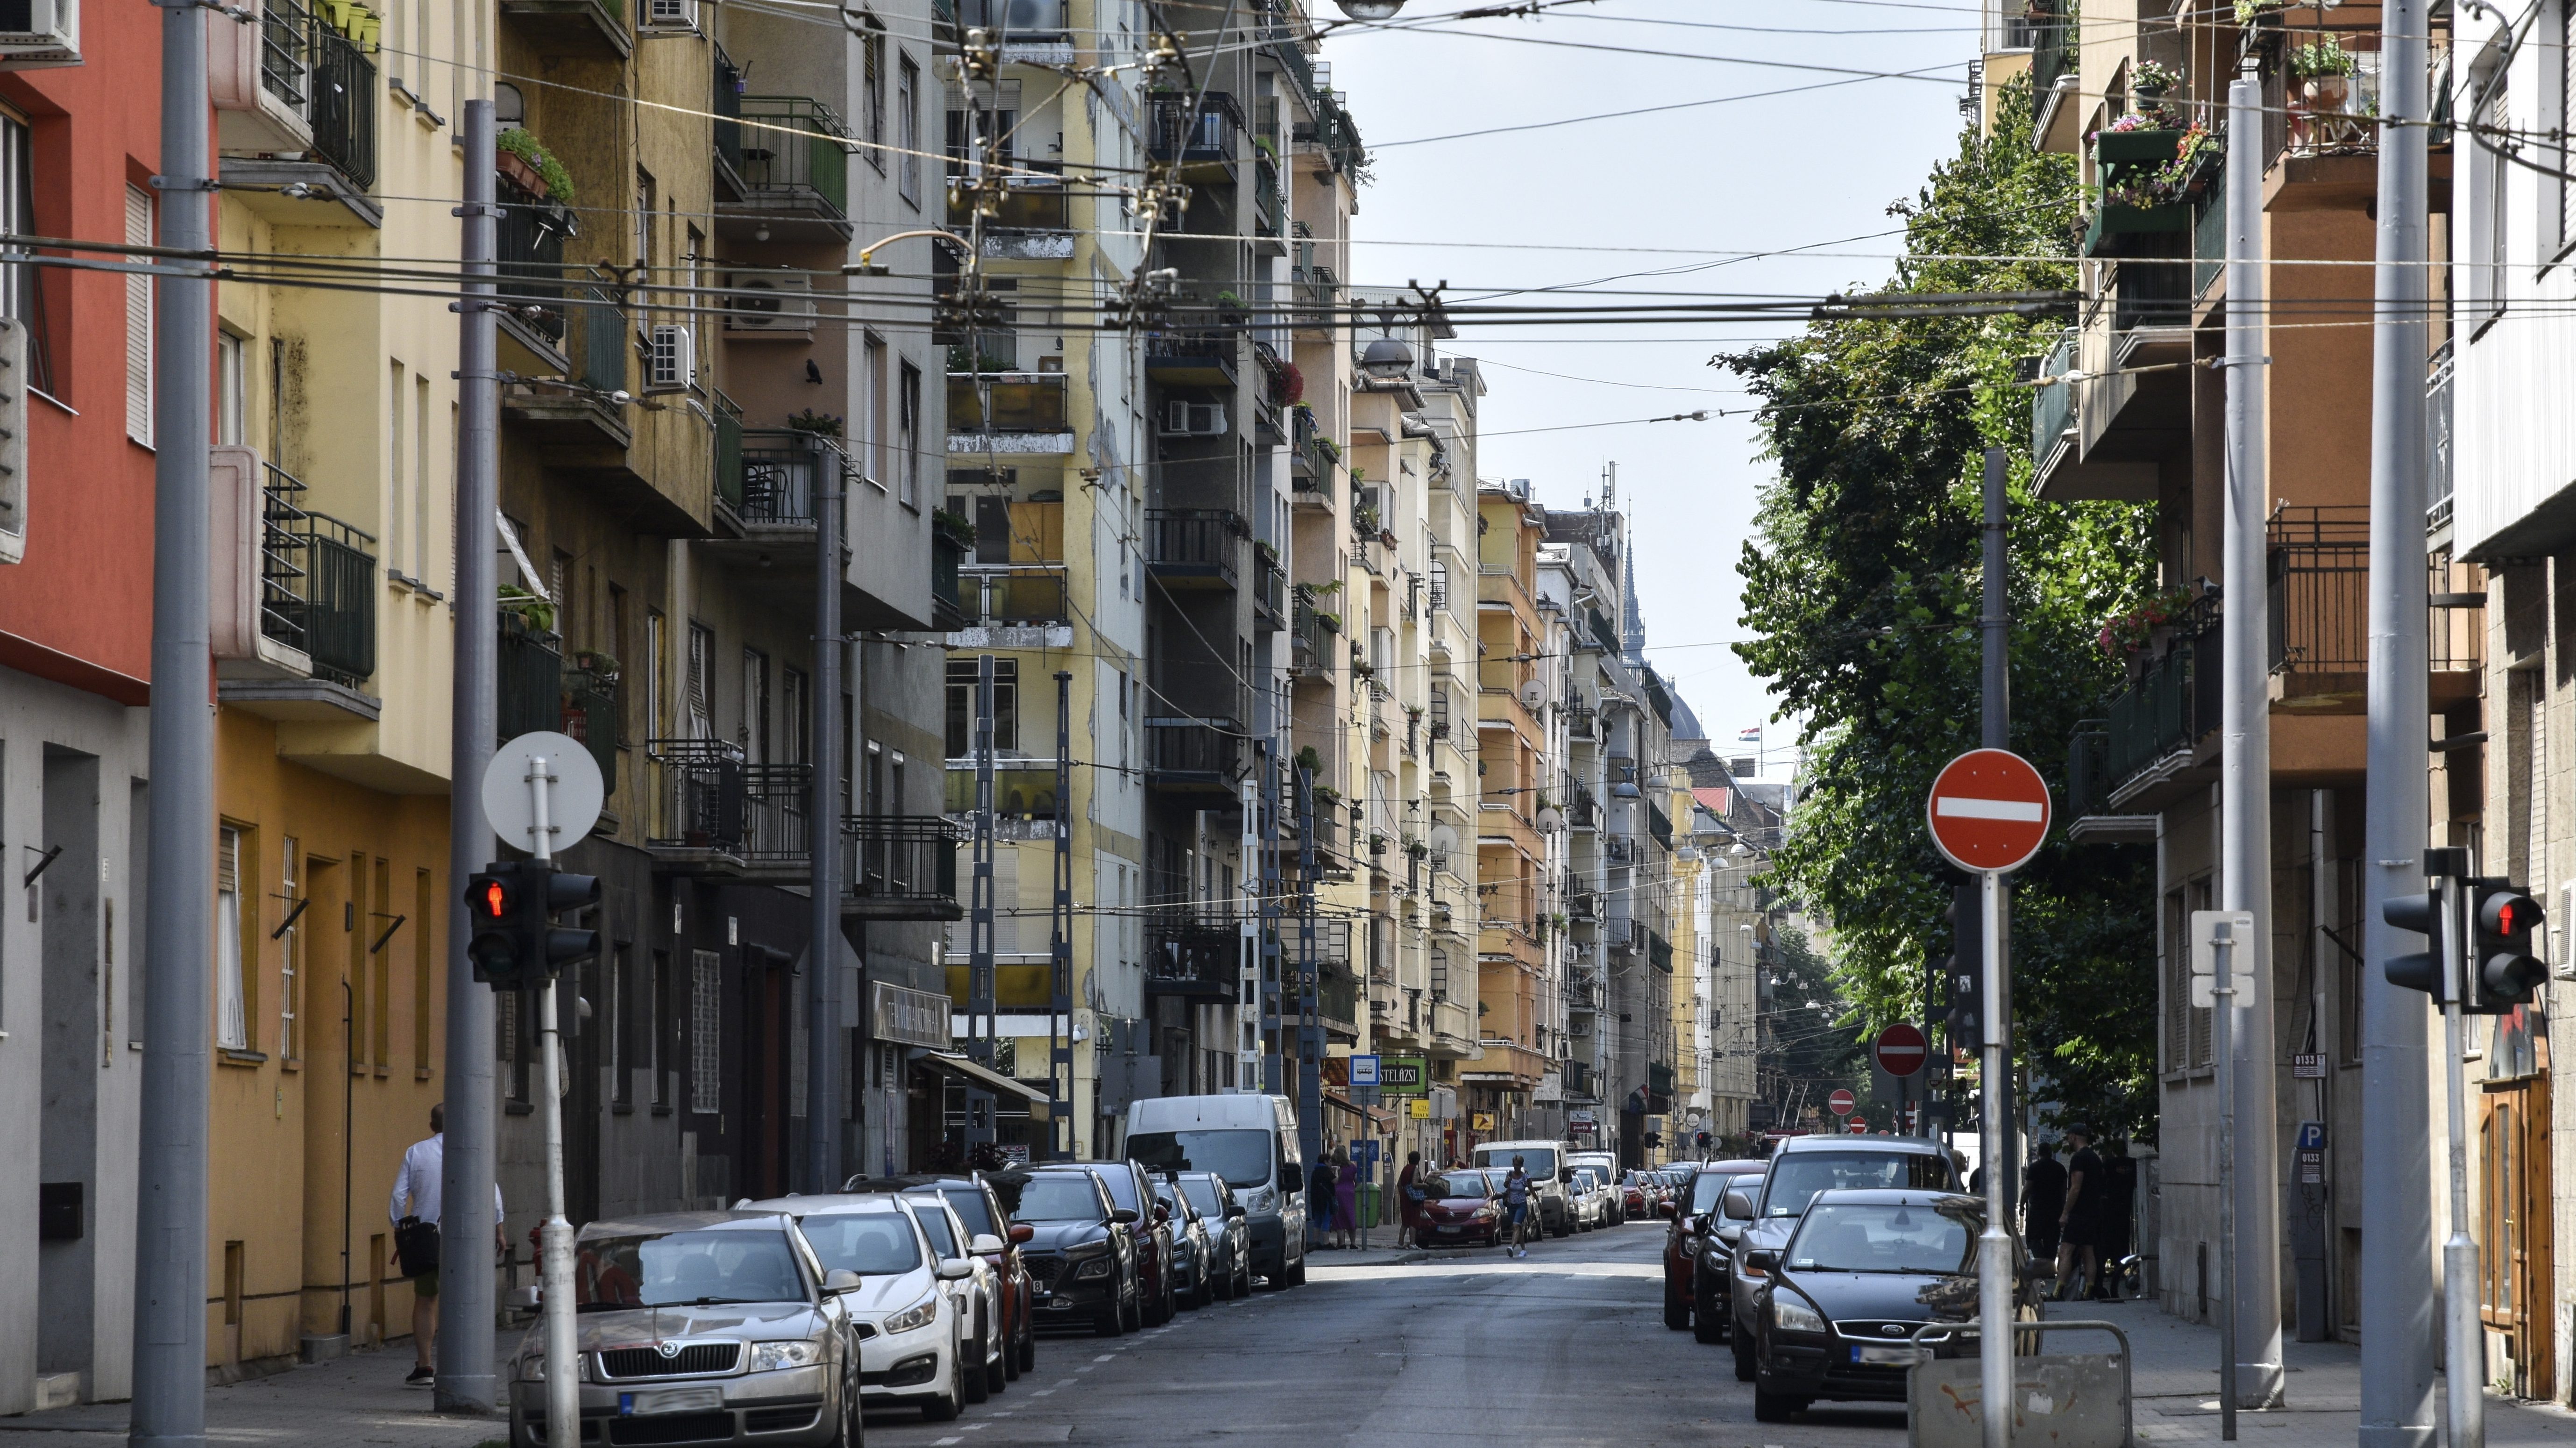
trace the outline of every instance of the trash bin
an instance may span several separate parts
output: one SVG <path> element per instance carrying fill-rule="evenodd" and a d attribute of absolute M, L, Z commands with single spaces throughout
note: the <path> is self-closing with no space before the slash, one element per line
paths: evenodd
<path fill-rule="evenodd" d="M 2044 1441 L 2052 1448 L 2134 1448 L 2132 1354 L 2125 1332 L 2107 1321 L 2033 1321 L 2017 1323 L 2013 1392 L 2013 1435 L 2017 1440 Z M 1910 1448 L 1984 1448 L 1981 1364 L 1976 1356 L 1936 1357 L 1936 1346 L 1976 1335 L 1974 1324 L 1927 1324 L 1914 1334 L 1921 1353 L 1908 1371 L 1907 1417 Z M 2043 1334 L 2087 1331 L 2108 1333 L 2118 1341 L 2117 1353 L 2052 1353 L 2035 1351 Z"/>

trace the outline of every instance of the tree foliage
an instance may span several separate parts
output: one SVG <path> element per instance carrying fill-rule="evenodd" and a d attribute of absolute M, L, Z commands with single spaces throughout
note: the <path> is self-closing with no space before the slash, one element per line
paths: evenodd
<path fill-rule="evenodd" d="M 1881 321 L 1819 320 L 1798 337 L 1721 359 L 1761 397 L 1766 457 L 1777 467 L 1740 562 L 1749 634 L 1737 651 L 1805 726 L 1806 781 L 1794 832 L 1775 859 L 1775 884 L 1831 922 L 1832 962 L 1855 1034 L 1924 1014 L 1925 958 L 1950 948 L 1942 914 L 1957 876 L 1932 850 L 1922 803 L 1941 764 L 1979 741 L 1982 451 L 2003 445 L 2011 458 L 2012 745 L 2062 791 L 2069 734 L 2121 685 L 2120 667 L 2094 645 L 2103 619 L 2133 606 L 2151 584 L 2150 508 L 2130 503 L 2041 503 L 2030 491 L 2031 388 L 2015 385 L 2016 362 L 2049 350 L 2062 323 L 1993 316 Z M 2074 845 L 2060 831 L 2015 879 L 2013 943 L 2019 1061 L 2065 1114 L 2152 1138 L 2152 855 L 2136 846 Z M 2032 151 L 2026 88 L 2002 95 L 1993 138 L 1967 133 L 1914 199 L 1889 208 L 1906 223 L 1905 258 L 1884 291 L 1934 293 L 2068 289 L 2077 281 L 2069 261 L 1972 259 L 2066 256 L 2081 197 L 2072 157 Z"/>
<path fill-rule="evenodd" d="M 1774 1073 L 1782 1088 L 1773 1098 L 1782 1108 L 1821 1109 L 1830 1093 L 1839 1086 L 1864 1094 L 1869 1083 L 1869 1068 L 1860 1041 L 1848 1024 L 1852 1012 L 1829 960 L 1815 949 L 1806 932 L 1790 924 L 1775 929 L 1771 957 L 1763 963 L 1767 1001 L 1763 1009 L 1762 1068 L 1767 1077 Z"/>

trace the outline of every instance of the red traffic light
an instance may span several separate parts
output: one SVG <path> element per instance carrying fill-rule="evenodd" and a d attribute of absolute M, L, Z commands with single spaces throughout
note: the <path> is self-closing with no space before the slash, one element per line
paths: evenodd
<path fill-rule="evenodd" d="M 2516 898 L 2508 897 L 2496 903 L 2494 928 L 2501 933 L 2510 934 L 2515 932 L 2517 928 L 2515 919 L 2517 902 Z"/>
<path fill-rule="evenodd" d="M 480 894 L 484 913 L 488 918 L 498 920 L 506 918 L 508 913 L 508 894 L 502 883 L 496 880 L 485 882 Z"/>

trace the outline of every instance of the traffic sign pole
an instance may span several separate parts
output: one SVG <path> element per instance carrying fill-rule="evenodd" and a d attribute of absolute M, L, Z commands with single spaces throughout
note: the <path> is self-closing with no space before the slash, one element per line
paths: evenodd
<path fill-rule="evenodd" d="M 541 1302 L 548 1369 L 546 1376 L 547 1442 L 561 1444 L 577 1442 L 579 1425 L 577 1353 L 573 1296 L 573 1231 L 566 1217 L 560 1026 L 556 973 L 547 969 L 539 1008 L 544 1085 L 540 1095 L 546 1158 L 547 1214 L 541 1229 Z M 551 864 L 555 826 L 550 816 L 551 795 L 558 778 L 548 755 L 529 754 L 524 774 L 529 799 L 531 848 L 539 864 Z"/>
<path fill-rule="evenodd" d="M 1985 1448 L 2010 1448 L 2012 1414 L 2009 1408 L 2013 1377 L 2013 1246 L 2006 1222 L 2005 1179 L 2012 1174 L 2006 1158 L 2004 1113 L 1996 1105 L 2005 1070 L 2003 999 L 2003 873 L 1992 869 L 1982 872 L 1984 1019 L 1982 1033 L 1980 1139 L 1985 1178 L 1986 1220 L 1979 1244 L 1981 1410 Z"/>

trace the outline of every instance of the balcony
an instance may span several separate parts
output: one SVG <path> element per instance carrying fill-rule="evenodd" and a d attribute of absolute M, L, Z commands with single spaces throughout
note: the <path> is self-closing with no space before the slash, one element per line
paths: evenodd
<path fill-rule="evenodd" d="M 1338 637 L 1338 621 L 1328 627 L 1325 621 L 1327 615 L 1315 606 L 1315 596 L 1307 585 L 1299 584 L 1292 591 L 1290 620 L 1292 672 L 1304 676 L 1328 675 L 1335 669 L 1334 644 Z"/>
<path fill-rule="evenodd" d="M 498 10 L 541 56 L 620 60 L 630 53 L 633 41 L 621 0 L 499 0 Z"/>
<path fill-rule="evenodd" d="M 1256 613 L 1261 627 L 1271 630 L 1280 630 L 1289 627 L 1286 574 L 1273 552 L 1264 545 L 1257 545 L 1256 550 L 1259 555 L 1255 602 Z"/>
<path fill-rule="evenodd" d="M 1194 105 L 1189 96 L 1161 92 L 1148 97 L 1148 153 L 1156 160 L 1174 165 L 1181 179 L 1203 184 L 1234 181 L 1244 116 L 1229 93 L 1211 90 L 1198 96 Z"/>
<path fill-rule="evenodd" d="M 496 249 L 499 296 L 510 305 L 495 313 L 503 343 L 524 356 L 504 356 L 505 370 L 559 375 L 570 365 L 564 346 L 568 320 L 563 301 L 565 291 L 564 240 L 573 230 L 572 213 L 566 208 L 541 200 L 504 178 L 496 182 L 500 209 L 496 222 Z"/>
<path fill-rule="evenodd" d="M 299 0 L 267 0 L 253 24 L 219 30 L 209 39 L 219 64 L 213 98 L 218 114 L 218 144 L 228 152 L 258 152 L 222 158 L 222 178 L 254 210 L 274 221 L 300 226 L 381 225 L 381 205 L 365 195 L 376 181 L 376 118 L 381 99 L 376 70 L 359 39 L 335 27 L 333 16 L 356 16 L 344 6 L 318 10 Z M 257 85 L 245 94 L 232 78 L 245 70 L 222 51 L 230 45 L 256 48 Z M 308 200 L 286 196 L 281 188 L 299 183 L 310 189 Z"/>
<path fill-rule="evenodd" d="M 619 672 L 601 665 L 615 662 L 593 653 L 576 654 L 576 666 L 562 672 L 561 731 L 585 746 L 600 770 L 604 794 L 612 797 L 617 789 L 619 748 L 622 743 L 622 682 Z"/>
<path fill-rule="evenodd" d="M 1240 738 L 1205 721 L 1146 720 L 1146 784 L 1150 788 L 1186 793 L 1231 794 L 1239 777 Z"/>
<path fill-rule="evenodd" d="M 946 214 L 949 229 L 964 237 L 981 227 L 980 254 L 990 260 L 1066 260 L 1073 255 L 1073 228 L 1069 193 L 1061 180 L 1062 163 L 1012 157 L 996 178 L 1004 189 L 974 193 L 960 184 L 974 178 L 977 172 L 953 149 L 947 169 L 951 187 Z"/>
<path fill-rule="evenodd" d="M 993 801 L 996 817 L 1009 820 L 1053 820 L 1057 812 L 1058 769 L 1053 759 L 1031 760 L 1014 757 L 995 760 Z M 944 811 L 952 818 L 971 815 L 976 807 L 976 772 L 970 761 L 951 761 L 945 775 Z"/>
<path fill-rule="evenodd" d="M 1149 379 L 1161 385 L 1232 389 L 1237 383 L 1239 342 L 1233 333 L 1223 331 L 1183 334 L 1155 334 L 1146 340 L 1146 366 Z"/>
<path fill-rule="evenodd" d="M 969 546 L 946 528 L 934 526 L 933 533 L 932 587 L 935 630 L 942 632 L 955 632 L 968 626 L 969 616 L 965 610 L 960 566 Z"/>
<path fill-rule="evenodd" d="M 1341 973 L 1325 973 L 1317 981 L 1317 1017 L 1328 1039 L 1356 1040 L 1358 1035 L 1359 1007 L 1359 983 L 1356 977 Z"/>
<path fill-rule="evenodd" d="M 2028 16 L 2034 122 L 2033 143 L 2035 150 L 2074 153 L 2077 149 L 2077 125 L 2080 28 L 2071 3 L 2050 6 L 2048 13 L 2031 12 Z"/>
<path fill-rule="evenodd" d="M 1230 1003 L 1241 998 L 1241 938 L 1239 927 L 1230 922 L 1156 921 L 1147 926 L 1145 965 L 1147 994 L 1213 1003 Z"/>
<path fill-rule="evenodd" d="M 1048 66 L 1071 66 L 1075 59 L 1067 0 L 955 0 L 955 21 L 960 30 L 979 28 L 992 32 L 1001 50 L 1002 62 Z"/>
<path fill-rule="evenodd" d="M 627 470 L 626 451 L 634 439 L 626 408 L 611 400 L 613 393 L 631 392 L 628 365 L 635 348 L 635 332 L 627 313 L 604 290 L 587 282 L 572 282 L 562 289 L 563 330 L 557 340 L 565 353 L 559 380 L 505 381 L 501 399 L 507 422 L 554 452 L 551 460 L 567 468 L 608 471 Z"/>
<path fill-rule="evenodd" d="M 1328 266 L 1309 264 L 1293 269 L 1291 278 L 1295 304 L 1291 318 L 1292 330 L 1323 340 L 1331 340 L 1339 324 L 1342 300 L 1342 290 L 1336 273 Z M 1302 255 L 1311 248 L 1312 243 L 1300 242 L 1299 249 Z"/>
<path fill-rule="evenodd" d="M 222 447 L 210 455 L 210 473 L 222 525 L 214 562 L 215 648 L 222 698 L 273 718 L 316 717 L 313 706 L 365 713 L 375 706 L 362 692 L 376 668 L 378 586 L 372 536 L 333 517 L 303 509 L 304 483 L 245 447 Z"/>
<path fill-rule="evenodd" d="M 2368 668 L 2368 515 L 2364 506 L 2279 507 L 2268 527 L 2268 660 L 2275 708 L 2322 713 L 2358 713 L 2364 709 Z"/>
<path fill-rule="evenodd" d="M 2132 683 L 2109 702 L 2102 753 L 2103 804 L 2116 809 L 2141 808 L 2140 795 L 2194 765 L 2199 742 L 2218 727 L 2221 704 L 2221 634 L 2217 609 L 2203 605 L 2188 610 L 2166 636 L 2157 652 L 2133 665 Z"/>
<path fill-rule="evenodd" d="M 1075 443 L 1068 410 L 1068 377 L 1061 373 L 994 372 L 951 372 L 947 380 L 948 432 L 947 449 L 952 458 L 985 455 L 1063 455 L 1072 453 Z"/>
<path fill-rule="evenodd" d="M 523 610 L 505 608 L 499 613 L 496 667 L 497 693 L 496 717 L 498 741 L 505 742 L 526 733 L 561 730 L 562 722 L 563 668 L 560 636 L 536 626 Z"/>
<path fill-rule="evenodd" d="M 1238 586 L 1241 552 L 1249 531 L 1242 517 L 1228 509 L 1149 509 L 1145 519 L 1151 550 L 1147 564 L 1155 577 L 1172 590 L 1230 589 Z"/>
<path fill-rule="evenodd" d="M 744 95 L 739 102 L 741 201 L 719 203 L 719 232 L 729 239 L 751 243 L 765 230 L 778 240 L 811 243 L 851 239 L 847 167 L 856 140 L 852 132 L 829 104 L 809 97 Z"/>
<path fill-rule="evenodd" d="M 657 765 L 661 780 L 660 817 L 646 843 L 659 868 L 685 874 L 706 874 L 785 882 L 810 876 L 806 813 L 811 777 L 810 765 L 750 763 L 737 743 L 711 739 L 662 739 L 648 742 L 648 756 Z"/>
<path fill-rule="evenodd" d="M 845 815 L 842 820 L 843 916 L 875 920 L 950 921 L 964 918 L 957 888 L 957 847 L 966 837 L 957 825 L 943 816 Z"/>
<path fill-rule="evenodd" d="M 753 537 L 784 532 L 811 536 L 817 526 L 816 502 L 821 485 L 841 463 L 826 441 L 812 433 L 791 429 L 745 429 L 740 433 L 739 470 L 733 478 L 720 481 L 720 494 L 745 532 Z"/>

